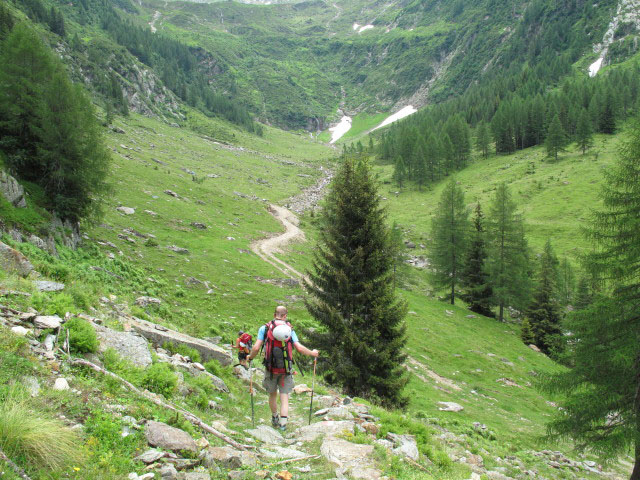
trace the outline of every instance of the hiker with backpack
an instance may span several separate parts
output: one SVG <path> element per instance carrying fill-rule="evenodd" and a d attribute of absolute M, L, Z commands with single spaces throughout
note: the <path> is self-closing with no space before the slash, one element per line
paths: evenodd
<path fill-rule="evenodd" d="M 236 341 L 235 347 L 238 351 L 238 365 L 242 366 L 246 369 L 248 369 L 247 358 L 251 350 L 252 346 L 252 336 L 249 334 L 242 331 L 239 331 Z"/>
<path fill-rule="evenodd" d="M 263 346 L 265 351 L 265 377 L 262 385 L 269 394 L 269 404 L 272 414 L 272 426 L 285 432 L 288 420 L 289 396 L 294 387 L 293 374 L 293 348 L 302 354 L 318 358 L 318 351 L 309 349 L 300 343 L 296 334 L 291 325 L 287 320 L 287 309 L 283 306 L 278 306 L 275 311 L 273 320 L 259 328 L 257 340 L 248 357 L 249 362 L 256 357 Z M 278 414 L 277 400 L 278 392 L 280 393 L 280 410 Z"/>

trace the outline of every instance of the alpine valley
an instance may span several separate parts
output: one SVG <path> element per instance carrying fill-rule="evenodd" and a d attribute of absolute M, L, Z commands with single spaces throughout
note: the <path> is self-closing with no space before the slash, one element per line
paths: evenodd
<path fill-rule="evenodd" d="M 197 0 L 0 0 L 0 478 L 9 480 L 414 479 L 481 480 L 538 479 L 640 479 L 640 213 L 640 0 Z M 318 360 L 297 354 L 287 430 L 272 428 L 259 357 L 248 370 L 236 363 L 238 330 L 255 336 L 281 304 L 303 345 L 320 352 Z"/>

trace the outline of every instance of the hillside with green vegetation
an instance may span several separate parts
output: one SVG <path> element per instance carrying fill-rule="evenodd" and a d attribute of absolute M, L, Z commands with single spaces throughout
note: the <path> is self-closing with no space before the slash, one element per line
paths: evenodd
<path fill-rule="evenodd" d="M 636 2 L 513 2 L 323 1 L 169 2 L 13 0 L 0 3 L 0 476 L 11 480 L 100 479 L 204 480 L 233 478 L 308 479 L 321 478 L 499 480 L 534 478 L 626 479 L 640 456 L 635 425 L 636 332 L 637 172 L 640 132 L 632 127 L 639 103 Z M 235 364 L 238 330 L 253 333 L 273 316 L 275 305 L 284 305 L 303 344 L 321 350 L 318 364 L 297 353 L 289 425 L 280 431 L 269 426 L 269 407 L 257 358 L 249 371 Z M 329 123 L 344 114 L 354 118 L 339 148 L 327 144 Z M 371 132 L 391 112 L 408 105 L 428 107 L 392 127 Z M 485 213 L 485 231 L 470 216 L 479 201 Z M 498 229 L 509 230 L 509 250 L 499 250 Z M 488 290 L 483 317 L 473 301 Z M 597 57 L 603 71 L 586 78 Z"/>

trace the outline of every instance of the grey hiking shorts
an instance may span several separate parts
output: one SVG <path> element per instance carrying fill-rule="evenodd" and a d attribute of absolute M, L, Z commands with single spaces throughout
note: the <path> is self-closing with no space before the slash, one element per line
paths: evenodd
<path fill-rule="evenodd" d="M 265 371 L 265 377 L 262 383 L 262 385 L 268 393 L 273 393 L 279 390 L 280 394 L 290 394 L 293 389 L 294 385 L 293 376 L 289 374 L 282 374 L 270 376 L 272 375 L 269 372 Z"/>

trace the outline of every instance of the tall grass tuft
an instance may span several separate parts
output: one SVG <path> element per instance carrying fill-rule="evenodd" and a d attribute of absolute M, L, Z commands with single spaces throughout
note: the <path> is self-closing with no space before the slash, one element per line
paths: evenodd
<path fill-rule="evenodd" d="M 82 441 L 78 434 L 55 419 L 47 418 L 32 408 L 22 397 L 17 389 L 11 389 L 0 403 L 0 447 L 8 457 L 21 465 L 57 471 L 83 463 Z"/>

